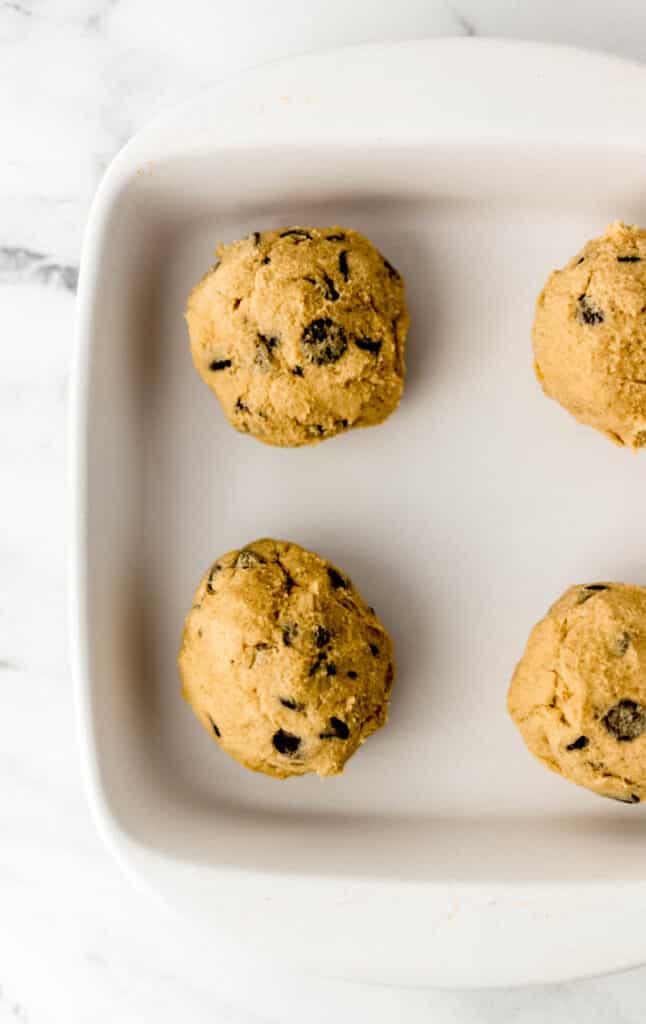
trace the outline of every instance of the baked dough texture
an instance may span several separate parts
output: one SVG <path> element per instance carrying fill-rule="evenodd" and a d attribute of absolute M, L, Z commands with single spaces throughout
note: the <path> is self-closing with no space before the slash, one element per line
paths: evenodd
<path fill-rule="evenodd" d="M 322 776 L 336 775 L 369 735 L 386 723 L 394 672 L 394 658 L 391 640 L 372 608 L 367 605 L 346 576 L 325 559 L 292 543 L 265 539 L 219 557 L 201 580 L 185 624 L 179 662 L 184 697 L 213 739 L 236 760 L 251 769 L 279 778 L 314 772 Z"/>
<path fill-rule="evenodd" d="M 200 375 L 219 400 L 228 419 L 235 428 L 273 446 L 295 446 L 313 444 L 354 427 L 378 425 L 396 409 L 403 391 L 405 342 L 409 321 L 401 276 L 365 237 L 347 228 L 293 227 L 253 234 L 235 243 L 217 246 L 218 261 L 191 292 L 186 313 L 193 360 Z"/>
<path fill-rule="evenodd" d="M 575 783 L 601 795 L 628 803 L 638 803 L 646 797 L 646 588 L 618 583 L 600 583 L 570 587 L 532 631 L 524 654 L 514 674 L 508 696 L 508 708 L 530 751 L 552 770 Z"/>
<path fill-rule="evenodd" d="M 616 221 L 602 237 L 592 240 L 562 269 L 551 274 L 538 300 L 533 330 L 535 370 L 544 392 L 567 409 L 580 421 L 601 431 L 617 444 L 637 449 L 646 445 L 646 231 Z"/>

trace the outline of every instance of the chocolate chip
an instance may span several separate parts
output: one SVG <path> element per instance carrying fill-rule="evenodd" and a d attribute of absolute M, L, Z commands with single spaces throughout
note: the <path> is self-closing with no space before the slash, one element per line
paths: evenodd
<path fill-rule="evenodd" d="M 266 349 L 261 345 L 257 344 L 254 360 L 255 365 L 259 367 L 262 371 L 267 372 L 271 369 L 271 358 L 268 354 Z"/>
<path fill-rule="evenodd" d="M 255 246 L 259 245 L 261 235 L 259 231 L 254 231 L 253 234 L 254 244 Z"/>
<path fill-rule="evenodd" d="M 637 794 L 631 794 L 628 798 L 616 797 L 611 797 L 613 800 L 627 804 L 637 804 L 641 803 L 640 798 Z"/>
<path fill-rule="evenodd" d="M 383 262 L 391 278 L 399 278 L 400 276 L 398 271 L 391 265 L 389 261 L 384 258 Z"/>
<path fill-rule="evenodd" d="M 341 425 L 343 429 L 347 428 L 349 424 L 348 420 L 344 418 L 339 421 L 336 421 Z"/>
<path fill-rule="evenodd" d="M 371 652 L 371 653 L 374 657 L 378 657 L 380 653 L 378 646 L 373 643 L 369 643 L 369 648 Z"/>
<path fill-rule="evenodd" d="M 631 643 L 631 635 L 624 631 L 615 641 L 611 647 L 611 653 L 618 657 L 622 657 L 626 654 Z"/>
<path fill-rule="evenodd" d="M 283 238 L 288 237 L 294 237 L 295 243 L 296 244 L 307 239 L 311 239 L 311 234 L 307 231 L 303 229 L 298 229 L 290 229 L 280 233 L 279 237 Z"/>
<path fill-rule="evenodd" d="M 330 717 L 330 725 L 334 730 L 338 737 L 342 739 L 348 739 L 350 732 L 349 728 L 345 722 L 335 717 Z"/>
<path fill-rule="evenodd" d="M 379 353 L 382 343 L 380 340 L 374 340 L 367 338 L 353 338 L 355 344 L 360 350 L 369 352 L 375 355 Z"/>
<path fill-rule="evenodd" d="M 330 732 L 320 734 L 320 739 L 335 738 L 345 740 L 350 736 L 350 730 L 346 723 L 334 716 L 329 719 L 329 725 L 332 731 Z"/>
<path fill-rule="evenodd" d="M 342 326 L 329 318 L 317 318 L 305 327 L 302 334 L 302 346 L 306 360 L 316 365 L 324 365 L 336 362 L 345 352 L 347 348 L 347 342 L 345 332 Z"/>
<path fill-rule="evenodd" d="M 347 250 L 344 250 L 339 253 L 339 270 L 345 282 L 347 282 L 349 277 L 349 269 L 347 256 L 348 252 Z"/>
<path fill-rule="evenodd" d="M 585 257 L 583 256 L 581 256 L 578 260 L 576 265 L 579 265 L 584 261 Z"/>
<path fill-rule="evenodd" d="M 566 751 L 573 751 L 582 749 L 586 748 L 589 744 L 589 739 L 586 735 L 582 735 L 566 746 Z"/>
<path fill-rule="evenodd" d="M 585 585 L 579 594 L 577 602 L 579 605 L 584 603 L 598 593 L 610 589 L 608 585 L 602 584 L 594 584 L 590 585 Z"/>
<path fill-rule="evenodd" d="M 213 585 L 215 577 L 221 570 L 221 566 L 216 562 L 212 567 L 209 574 L 206 585 L 206 592 L 212 595 L 215 591 Z"/>
<path fill-rule="evenodd" d="M 332 234 L 325 236 L 327 240 L 336 241 L 342 241 L 346 239 L 346 235 L 342 233 L 338 233 L 336 234 Z"/>
<path fill-rule="evenodd" d="M 258 332 L 257 336 L 259 341 L 270 351 L 277 347 L 280 343 L 278 338 L 273 336 L 267 336 Z"/>
<path fill-rule="evenodd" d="M 263 651 L 269 649 L 270 645 L 269 643 L 264 642 L 260 642 L 255 645 L 255 650 L 259 651 Z"/>
<path fill-rule="evenodd" d="M 292 699 L 288 698 L 283 698 L 279 698 L 281 705 L 287 708 L 301 713 L 304 709 L 304 705 Z"/>
<path fill-rule="evenodd" d="M 347 581 L 333 568 L 328 568 L 327 572 L 332 586 L 335 589 L 347 589 Z"/>
<path fill-rule="evenodd" d="M 239 298 L 234 299 L 233 308 L 234 311 L 238 309 L 243 299 Z"/>
<path fill-rule="evenodd" d="M 311 678 L 318 671 L 321 666 L 327 659 L 326 653 L 320 653 L 311 665 L 308 673 Z"/>
<path fill-rule="evenodd" d="M 621 701 L 611 708 L 602 720 L 603 724 L 607 730 L 620 742 L 633 741 L 646 731 L 646 708 L 631 700 L 627 699 Z"/>
<path fill-rule="evenodd" d="M 232 367 L 232 361 L 229 357 L 228 359 L 217 360 L 213 360 L 209 365 L 209 370 L 215 372 L 223 370 Z"/>
<path fill-rule="evenodd" d="M 221 734 L 220 730 L 217 725 L 210 716 L 208 716 L 212 726 L 214 732 L 217 737 L 220 738 Z"/>
<path fill-rule="evenodd" d="M 326 674 L 331 677 L 337 675 L 337 668 L 335 663 L 331 662 L 326 665 Z"/>
<path fill-rule="evenodd" d="M 282 573 L 284 578 L 284 584 L 288 596 L 296 585 L 296 583 L 289 571 L 285 566 L 277 554 L 275 558 L 275 563 Z"/>
<path fill-rule="evenodd" d="M 278 339 L 274 337 L 268 337 L 258 332 L 256 344 L 256 351 L 254 359 L 255 364 L 261 368 L 265 372 L 270 369 L 273 361 L 272 353 L 273 349 L 277 347 L 279 343 Z"/>
<path fill-rule="evenodd" d="M 291 646 L 296 638 L 298 631 L 298 627 L 297 623 L 289 623 L 283 626 L 282 635 L 283 642 L 285 646 Z"/>
<path fill-rule="evenodd" d="M 604 315 L 602 311 L 596 307 L 586 295 L 584 294 L 579 296 L 576 316 L 579 322 L 589 325 L 595 325 L 604 322 Z"/>
<path fill-rule="evenodd" d="M 249 409 L 239 396 L 236 401 L 235 408 L 236 412 L 241 413 L 248 413 Z"/>
<path fill-rule="evenodd" d="M 353 679 L 353 680 L 358 678 L 358 675 L 356 671 L 352 670 L 348 670 L 347 675 L 349 678 Z"/>
<path fill-rule="evenodd" d="M 618 262 L 632 263 L 641 262 L 641 257 L 634 255 L 629 255 L 627 256 L 618 256 L 617 259 Z"/>
<path fill-rule="evenodd" d="M 274 747 L 281 755 L 292 756 L 298 751 L 301 742 L 300 738 L 280 728 L 271 739 Z"/>
<path fill-rule="evenodd" d="M 320 649 L 324 647 L 329 643 L 331 636 L 330 632 L 324 627 L 317 624 L 313 630 L 313 635 L 316 647 Z"/>
<path fill-rule="evenodd" d="M 270 258 L 267 254 L 261 261 L 263 265 L 269 264 L 270 260 Z"/>
<path fill-rule="evenodd" d="M 249 569 L 266 563 L 264 558 L 255 552 L 249 549 L 242 549 L 239 553 L 234 563 L 234 568 L 239 569 Z"/>
<path fill-rule="evenodd" d="M 300 365 L 296 365 L 292 370 L 293 374 L 299 377 L 303 377 L 304 375 L 303 369 Z"/>
<path fill-rule="evenodd" d="M 340 295 L 335 286 L 334 283 L 327 273 L 323 272 L 323 279 L 325 286 L 325 298 L 329 301 L 336 301 L 339 299 Z"/>

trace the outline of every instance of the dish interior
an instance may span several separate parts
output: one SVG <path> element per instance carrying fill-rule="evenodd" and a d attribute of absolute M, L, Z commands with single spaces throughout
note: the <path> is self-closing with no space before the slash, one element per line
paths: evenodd
<path fill-rule="evenodd" d="M 94 300 L 88 400 L 87 594 L 93 728 L 102 790 L 115 823 L 136 842 L 183 861 L 286 873 L 468 880 L 645 878 L 646 819 L 639 809 L 604 801 L 551 775 L 528 754 L 505 712 L 506 686 L 532 626 L 569 583 L 611 579 L 646 584 L 646 458 L 621 450 L 543 397 L 533 375 L 529 335 L 535 299 L 547 275 L 615 218 L 646 224 L 640 161 L 615 149 L 429 146 L 412 149 L 332 150 L 326 147 L 195 154 L 144 167 L 124 183 L 113 201 L 100 245 L 101 280 Z M 213 260 L 214 245 L 258 230 L 290 224 L 348 225 L 368 235 L 405 277 L 411 314 L 406 391 L 400 409 L 382 427 L 355 431 L 308 449 L 276 450 L 234 432 L 192 366 L 182 312 L 190 289 Z M 277 781 L 244 771 L 217 748 L 180 698 L 176 659 L 183 619 L 202 571 L 220 553 L 263 535 L 292 539 L 323 554 L 349 574 L 393 635 L 398 666 L 389 726 L 371 738 L 339 778 Z"/>

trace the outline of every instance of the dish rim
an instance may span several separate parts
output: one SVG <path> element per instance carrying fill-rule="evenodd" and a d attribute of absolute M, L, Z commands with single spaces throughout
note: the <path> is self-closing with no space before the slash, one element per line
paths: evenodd
<path fill-rule="evenodd" d="M 99 246 L 121 187 L 132 175 L 154 169 L 155 161 L 204 149 L 261 145 L 270 138 L 282 145 L 298 131 L 301 144 L 314 144 L 321 131 L 321 117 L 315 120 L 298 99 L 269 108 L 268 96 L 279 101 L 286 82 L 324 80 L 326 68 L 350 80 L 357 70 L 373 69 L 375 89 L 384 84 L 378 73 L 385 63 L 400 71 L 402 79 L 387 83 L 405 99 L 403 84 L 427 80 L 431 68 L 452 67 L 457 57 L 470 61 L 476 79 L 490 73 L 500 101 L 506 70 L 522 67 L 528 76 L 519 94 L 539 96 L 544 105 L 536 114 L 526 138 L 564 143 L 568 104 L 561 101 L 566 83 L 585 79 L 598 95 L 608 89 L 609 82 L 635 92 L 634 110 L 638 110 L 638 86 L 646 87 L 646 68 L 636 62 L 569 47 L 494 39 L 450 38 L 415 42 L 354 46 L 281 60 L 244 72 L 156 117 L 119 152 L 105 173 L 92 204 L 83 242 L 72 367 L 69 422 L 71 655 L 83 779 L 95 823 L 108 848 L 132 880 L 174 905 L 168 891 L 161 892 L 159 879 L 167 876 L 153 865 L 157 854 L 140 850 L 112 814 L 96 748 L 91 709 L 93 686 L 89 668 L 86 551 L 88 489 L 87 484 L 88 378 L 92 347 L 93 303 L 100 278 Z M 591 915 L 618 898 L 616 883 L 516 883 L 505 893 L 506 883 L 442 882 L 395 883 L 371 879 L 369 889 L 379 891 L 379 900 L 403 899 L 411 914 L 420 894 L 440 919 L 452 913 L 456 891 L 470 901 L 461 925 L 467 946 L 485 936 L 492 948 L 479 965 L 440 964 L 408 967 L 403 958 L 389 970 L 366 963 L 359 955 L 355 963 L 329 963 L 328 972 L 358 979 L 460 986 L 556 982 L 628 969 L 646 960 L 646 948 L 640 935 L 638 910 L 646 904 L 646 884 L 631 884 L 624 914 L 624 931 L 630 933 L 620 949 L 606 950 L 606 961 L 581 943 L 568 960 L 529 966 L 520 959 L 503 964 L 494 954 L 510 953 L 513 942 L 534 926 L 534 947 L 547 950 L 563 899 L 571 905 L 569 916 L 583 940 Z M 212 876 L 249 891 L 250 907 L 267 885 L 283 898 L 295 901 L 315 886 L 323 896 L 336 893 L 340 884 L 359 894 L 363 883 L 342 877 L 293 880 L 214 865 L 208 869 Z M 462 140 L 472 142 L 481 111 L 466 110 L 459 122 L 434 109 L 440 123 L 403 118 L 400 125 L 389 124 L 380 139 L 385 145 Z M 513 132 L 518 104 L 512 96 L 508 109 L 492 109 L 487 140 L 524 141 Z M 610 126 L 608 145 L 645 148 L 646 136 L 638 137 L 628 109 L 623 109 Z M 348 118 L 330 121 L 333 104 L 322 112 L 338 145 L 355 140 L 356 128 Z M 597 131 L 600 115 L 590 100 L 567 144 L 583 142 L 594 112 Z M 496 921 L 505 903 L 507 938 L 495 940 Z M 542 93 L 530 76 L 550 70 L 549 90 Z M 428 945 L 428 958 L 441 951 L 440 939 Z M 201 114 L 209 126 L 206 134 L 195 131 Z M 403 898 L 399 886 L 410 890 Z"/>

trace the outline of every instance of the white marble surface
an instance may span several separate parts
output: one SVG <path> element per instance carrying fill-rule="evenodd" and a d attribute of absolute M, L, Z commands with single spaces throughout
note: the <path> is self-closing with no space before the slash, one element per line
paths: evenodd
<path fill-rule="evenodd" d="M 103 169 L 127 138 L 156 113 L 242 67 L 285 54 L 351 42 L 447 34 L 522 36 L 593 46 L 640 59 L 646 57 L 646 6 L 639 1 L 543 0 L 400 0 L 392 6 L 369 0 L 236 0 L 230 5 L 221 0 L 5 0 L 0 5 L 0 297 L 3 329 L 0 351 L 0 477 L 2 492 L 0 619 L 0 1022 L 174 1022 L 178 1020 L 263 1024 L 302 1018 L 314 1022 L 337 1020 L 476 1022 L 642 1022 L 646 970 L 543 990 L 468 992 L 384 990 L 303 977 L 240 961 L 132 889 L 102 847 L 92 825 L 80 784 L 67 645 L 66 600 L 65 414 L 79 248 L 88 205 Z"/>

